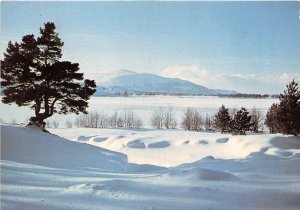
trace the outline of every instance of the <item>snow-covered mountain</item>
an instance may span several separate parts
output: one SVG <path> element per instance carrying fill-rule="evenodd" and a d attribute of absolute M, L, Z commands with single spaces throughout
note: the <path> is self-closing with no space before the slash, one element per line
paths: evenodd
<path fill-rule="evenodd" d="M 177 95 L 206 95 L 229 94 L 234 94 L 238 93 L 234 91 L 222 90 L 218 90 L 210 89 L 206 87 L 192 83 L 192 82 L 175 78 L 168 78 L 148 73 L 137 73 L 132 71 L 126 70 L 121 70 L 114 72 L 101 74 L 96 74 L 92 76 L 92 79 L 96 80 L 97 85 L 97 89 L 96 96 L 114 95 L 133 94 L 164 94 Z"/>

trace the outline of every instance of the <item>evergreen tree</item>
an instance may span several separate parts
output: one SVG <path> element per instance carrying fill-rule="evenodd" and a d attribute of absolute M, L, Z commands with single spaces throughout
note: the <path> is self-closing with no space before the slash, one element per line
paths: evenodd
<path fill-rule="evenodd" d="M 230 130 L 230 126 L 231 118 L 227 107 L 226 109 L 224 105 L 222 105 L 219 109 L 218 113 L 215 115 L 214 120 L 214 124 L 215 128 L 221 132 L 222 133 L 231 131 Z"/>
<path fill-rule="evenodd" d="M 247 130 L 248 132 L 253 124 L 251 122 L 251 115 L 249 115 L 249 113 L 246 108 L 243 107 L 239 110 L 238 110 L 234 116 L 234 117 L 231 124 L 231 129 L 234 134 L 245 135 L 246 133 Z"/>
<path fill-rule="evenodd" d="M 300 92 L 298 89 L 298 84 L 299 83 L 294 80 L 293 80 L 286 86 L 287 88 L 282 95 L 281 93 L 279 97 L 278 114 L 278 123 L 280 128 L 280 132 L 284 134 L 287 134 L 296 135 L 300 134 Z"/>
<path fill-rule="evenodd" d="M 271 106 L 268 110 L 266 115 L 265 124 L 269 129 L 270 133 L 273 133 L 280 132 L 278 121 L 278 104 L 275 103 L 271 105 Z"/>
<path fill-rule="evenodd" d="M 15 43 L 9 42 L 4 58 L 1 62 L 1 84 L 4 96 L 2 102 L 8 104 L 15 103 L 19 106 L 30 106 L 30 108 L 35 110 L 35 116 L 30 119 L 40 125 L 45 126 L 44 120 L 50 117 L 55 113 L 65 114 L 70 113 L 85 113 L 88 106 L 88 100 L 95 91 L 96 83 L 91 80 L 83 80 L 83 73 L 78 73 L 80 64 L 67 61 L 59 61 L 62 55 L 61 50 L 63 43 L 59 37 L 54 23 L 49 22 L 44 24 L 44 28 L 40 28 L 40 36 L 36 40 L 34 35 L 25 35 L 20 43 Z"/>

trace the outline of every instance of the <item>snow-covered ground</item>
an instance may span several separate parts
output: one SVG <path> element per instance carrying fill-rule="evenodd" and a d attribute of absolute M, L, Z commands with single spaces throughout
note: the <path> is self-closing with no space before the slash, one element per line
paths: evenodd
<path fill-rule="evenodd" d="M 1 209 L 158 209 L 300 209 L 300 137 L 262 134 L 262 135 L 233 136 L 226 134 L 199 132 L 187 132 L 180 130 L 164 130 L 92 129 L 87 128 L 57 129 L 51 129 L 49 134 L 33 128 L 7 125 L 1 125 Z"/>
<path fill-rule="evenodd" d="M 265 114 L 267 110 L 273 103 L 278 102 L 278 99 L 270 99 L 234 98 L 221 98 L 213 96 L 184 96 L 180 97 L 172 96 L 138 96 L 134 97 L 92 97 L 89 103 L 89 111 L 94 110 L 98 111 L 99 113 L 104 112 L 107 114 L 111 114 L 115 111 L 122 113 L 124 110 L 129 109 L 133 110 L 136 115 L 143 120 L 145 126 L 150 127 L 149 125 L 150 119 L 155 109 L 162 107 L 173 107 L 178 122 L 181 122 L 185 110 L 189 107 L 197 109 L 202 115 L 216 113 L 221 105 L 223 104 L 227 107 L 232 108 L 239 108 L 243 106 L 250 110 L 255 107 L 264 114 Z M 4 122 L 10 122 L 14 119 L 19 123 L 27 121 L 30 117 L 34 115 L 34 111 L 26 107 L 19 107 L 16 105 L 11 105 L 1 104 L 1 117 Z M 57 115 L 52 116 L 50 120 L 57 120 L 63 127 L 66 120 L 76 118 L 76 115 Z"/>

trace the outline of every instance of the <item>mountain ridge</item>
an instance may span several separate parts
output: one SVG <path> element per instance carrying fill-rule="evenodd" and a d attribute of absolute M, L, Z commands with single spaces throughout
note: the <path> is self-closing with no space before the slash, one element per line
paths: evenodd
<path fill-rule="evenodd" d="M 96 81 L 97 85 L 97 90 L 94 96 L 103 96 L 126 95 L 131 95 L 138 94 L 136 95 L 150 94 L 157 95 L 161 94 L 168 95 L 224 95 L 237 94 L 237 92 L 232 90 L 228 90 L 210 89 L 201 85 L 195 84 L 189 81 L 177 78 L 173 78 L 163 77 L 155 74 L 147 73 L 138 73 L 128 70 L 118 70 L 120 71 L 103 74 L 108 75 L 100 78 L 101 74 L 93 76 Z"/>

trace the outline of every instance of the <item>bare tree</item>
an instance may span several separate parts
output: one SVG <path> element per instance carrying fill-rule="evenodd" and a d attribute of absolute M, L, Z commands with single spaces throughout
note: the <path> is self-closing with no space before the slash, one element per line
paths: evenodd
<path fill-rule="evenodd" d="M 196 109 L 195 111 L 194 109 L 193 115 L 193 119 L 192 130 L 197 131 L 201 130 L 203 126 L 204 122 L 203 118 Z"/>
<path fill-rule="evenodd" d="M 98 127 L 100 115 L 99 114 L 97 111 L 92 111 L 88 114 L 89 122 L 89 127 L 96 128 Z"/>
<path fill-rule="evenodd" d="M 165 111 L 163 118 L 163 124 L 166 129 L 175 129 L 177 125 L 177 120 L 176 122 L 175 114 L 173 110 L 173 107 L 168 107 Z"/>
<path fill-rule="evenodd" d="M 127 128 L 133 128 L 134 126 L 134 114 L 132 110 L 130 109 L 125 111 L 126 118 L 125 123 Z"/>
<path fill-rule="evenodd" d="M 141 119 L 139 118 L 135 118 L 134 121 L 134 128 L 142 128 L 143 127 L 143 123 Z"/>
<path fill-rule="evenodd" d="M 89 122 L 88 117 L 88 115 L 86 114 L 81 114 L 76 118 L 75 122 L 75 126 L 78 127 L 88 127 L 88 120 Z"/>
<path fill-rule="evenodd" d="M 120 116 L 117 117 L 117 121 L 116 124 L 117 122 L 117 127 L 120 128 L 125 127 L 124 118 Z"/>
<path fill-rule="evenodd" d="M 115 110 L 114 114 L 111 115 L 109 119 L 109 127 L 114 128 L 118 127 L 118 112 L 116 111 Z M 120 127 L 122 127 L 121 125 Z"/>
<path fill-rule="evenodd" d="M 103 112 L 97 116 L 99 116 L 97 123 L 98 121 L 97 126 L 97 127 L 104 128 L 108 128 L 109 122 L 109 118 L 107 114 Z"/>
<path fill-rule="evenodd" d="M 251 117 L 252 115 L 251 121 L 252 125 L 250 129 L 252 131 L 257 133 L 258 132 L 262 131 L 263 129 L 263 116 L 261 112 L 254 107 L 253 107 L 250 113 Z"/>
<path fill-rule="evenodd" d="M 118 114 L 116 111 L 110 118 L 110 124 L 116 127 L 122 128 L 141 128 L 143 125 L 143 123 L 141 119 L 135 115 L 132 109 L 125 109 L 122 115 L 118 115 Z"/>
<path fill-rule="evenodd" d="M 186 130 L 192 130 L 193 113 L 193 111 L 189 106 L 189 109 L 188 107 L 186 111 L 185 111 L 183 120 L 181 124 L 182 128 Z"/>
<path fill-rule="evenodd" d="M 155 109 L 153 115 L 151 119 L 151 126 L 154 128 L 159 129 L 163 128 L 164 112 L 165 111 L 163 107 L 159 107 L 158 109 Z"/>
<path fill-rule="evenodd" d="M 188 130 L 198 131 L 202 129 L 204 122 L 202 117 L 197 110 L 193 109 L 189 107 L 186 111 L 185 111 L 183 120 L 181 124 L 183 129 Z"/>
<path fill-rule="evenodd" d="M 209 131 L 213 130 L 213 121 L 214 121 L 212 116 L 207 114 L 206 115 L 204 120 L 204 124 L 205 130 Z"/>

